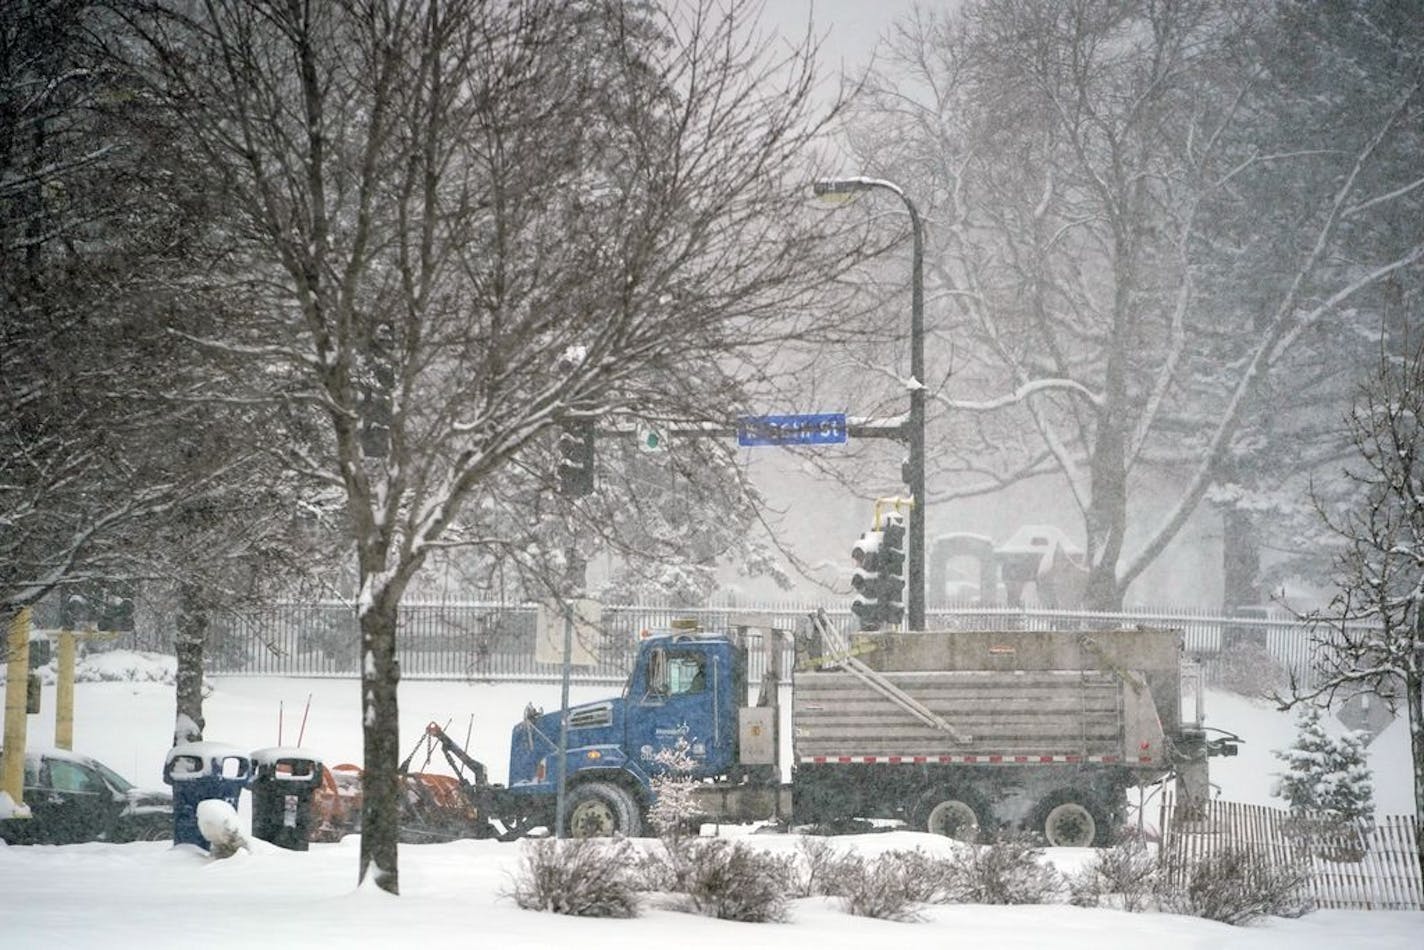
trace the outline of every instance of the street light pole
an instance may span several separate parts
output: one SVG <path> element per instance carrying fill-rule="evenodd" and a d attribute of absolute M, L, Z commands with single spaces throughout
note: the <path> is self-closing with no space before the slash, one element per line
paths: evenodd
<path fill-rule="evenodd" d="M 912 269 L 910 410 L 908 424 L 909 457 L 904 479 L 914 500 L 910 515 L 908 538 L 908 576 L 907 629 L 925 630 L 925 533 L 927 501 L 925 491 L 925 438 L 923 228 L 919 212 L 900 186 L 887 180 L 864 177 L 813 181 L 813 192 L 818 196 L 846 196 L 875 189 L 890 191 L 902 201 L 910 216 L 913 245 Z"/>

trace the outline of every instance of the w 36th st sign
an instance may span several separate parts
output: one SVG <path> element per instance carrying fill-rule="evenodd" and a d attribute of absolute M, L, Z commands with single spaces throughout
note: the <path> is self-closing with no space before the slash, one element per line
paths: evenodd
<path fill-rule="evenodd" d="M 847 442 L 847 426 L 845 413 L 818 413 L 813 414 L 775 415 L 744 417 L 738 420 L 737 430 L 738 442 L 740 446 L 839 444 Z"/>

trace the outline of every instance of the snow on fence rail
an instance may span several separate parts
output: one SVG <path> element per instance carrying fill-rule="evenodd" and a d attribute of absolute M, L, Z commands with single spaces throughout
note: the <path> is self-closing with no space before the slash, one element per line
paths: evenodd
<path fill-rule="evenodd" d="M 1180 876 L 1194 863 L 1226 848 L 1247 849 L 1274 868 L 1294 865 L 1306 871 L 1308 896 L 1316 908 L 1367 910 L 1424 910 L 1424 878 L 1421 874 L 1415 816 L 1386 816 L 1373 826 L 1334 822 L 1320 816 L 1299 816 L 1275 807 L 1211 800 L 1200 813 L 1190 814 L 1176 807 L 1171 793 L 1162 799 L 1160 856 L 1165 873 Z"/>
<path fill-rule="evenodd" d="M 1243 647 L 1257 650 L 1308 682 L 1311 675 L 1311 635 L 1307 623 L 1277 615 L 1225 617 L 1202 610 L 1138 608 L 1112 612 L 955 605 L 929 608 L 927 619 L 930 628 L 977 630 L 1072 630 L 1145 625 L 1180 630 L 1188 653 L 1203 661 L 1211 681 L 1217 656 Z M 404 676 L 435 679 L 546 679 L 558 676 L 558 664 L 539 662 L 535 642 L 536 606 L 495 602 L 404 603 L 399 610 L 398 650 Z M 207 651 L 210 672 L 228 675 L 357 676 L 359 634 L 353 607 L 339 602 L 291 602 L 215 616 Z M 674 618 L 694 617 L 706 628 L 716 628 L 746 613 L 772 617 L 790 629 L 806 629 L 806 618 L 819 604 L 794 602 L 691 608 L 644 604 L 603 606 L 603 642 L 593 645 L 598 664 L 576 669 L 575 676 L 586 681 L 620 681 L 626 677 L 640 630 L 667 627 Z M 121 645 L 145 649 L 166 649 L 155 635 L 154 625 L 127 638 Z M 854 624 L 848 609 L 832 609 L 828 616 L 845 631 Z"/>

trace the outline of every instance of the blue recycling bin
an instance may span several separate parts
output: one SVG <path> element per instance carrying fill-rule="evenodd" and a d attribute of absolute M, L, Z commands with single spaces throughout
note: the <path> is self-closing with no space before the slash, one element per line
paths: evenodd
<path fill-rule="evenodd" d="M 252 797 L 252 829 L 254 837 L 289 850 L 307 851 L 314 822 L 312 803 L 313 795 L 323 780 L 323 764 L 307 750 L 287 747 L 273 747 L 252 751 L 251 756 L 254 772 L 250 786 Z"/>
<path fill-rule="evenodd" d="M 198 828 L 197 811 L 200 802 L 211 799 L 224 800 L 236 810 L 241 792 L 252 778 L 251 758 L 234 746 L 211 742 L 177 744 L 167 753 L 163 775 L 164 782 L 173 788 L 174 844 L 194 844 L 206 850 L 210 847 Z"/>

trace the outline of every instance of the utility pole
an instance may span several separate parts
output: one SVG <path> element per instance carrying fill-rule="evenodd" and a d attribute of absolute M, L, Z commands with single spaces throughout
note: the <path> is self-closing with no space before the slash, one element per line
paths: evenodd
<path fill-rule="evenodd" d="M 925 483 L 925 431 L 923 229 L 919 211 L 900 186 L 887 180 L 863 177 L 813 181 L 813 192 L 818 196 L 848 196 L 875 189 L 888 190 L 901 200 L 909 213 L 912 231 L 911 368 L 909 384 L 910 394 L 910 411 L 907 426 L 908 456 L 902 476 L 913 499 L 909 521 L 908 542 L 907 629 L 925 630 L 925 540 L 927 503 Z"/>
<path fill-rule="evenodd" d="M 23 771 L 25 757 L 29 644 L 31 609 L 23 606 L 9 618 L 6 640 L 7 679 L 5 688 L 3 752 L 0 756 L 0 792 L 7 792 L 15 805 L 23 804 Z"/>

